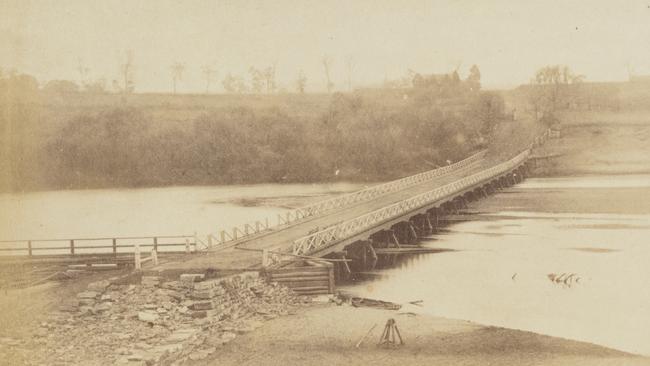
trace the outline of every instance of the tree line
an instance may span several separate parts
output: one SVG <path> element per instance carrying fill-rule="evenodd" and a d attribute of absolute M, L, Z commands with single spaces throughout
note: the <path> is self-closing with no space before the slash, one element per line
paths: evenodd
<path fill-rule="evenodd" d="M 496 93 L 480 91 L 480 79 L 475 75 L 462 81 L 451 73 L 446 77 L 414 76 L 411 87 L 404 89 L 379 89 L 379 95 L 359 93 L 336 93 L 321 96 L 330 100 L 325 111 L 295 115 L 280 107 L 225 107 L 208 111 L 176 128 L 159 129 L 148 110 L 125 106 L 78 113 L 42 139 L 33 139 L 34 132 L 46 126 L 47 121 L 42 120 L 39 99 L 48 97 L 39 90 L 35 79 L 26 75 L 8 75 L 0 79 L 0 92 L 11 99 L 0 99 L 3 149 L 1 189 L 5 191 L 114 187 L 142 187 L 172 185 L 200 185 L 275 182 L 309 182 L 346 181 L 373 182 L 396 178 L 460 160 L 484 145 L 494 125 L 504 118 L 503 99 Z M 260 88 L 272 87 L 262 77 Z M 400 103 L 385 103 L 395 98 Z"/>

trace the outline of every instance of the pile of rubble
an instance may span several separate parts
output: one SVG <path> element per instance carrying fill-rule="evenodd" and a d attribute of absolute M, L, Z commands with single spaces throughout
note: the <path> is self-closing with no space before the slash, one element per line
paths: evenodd
<path fill-rule="evenodd" d="M 164 281 L 161 277 L 144 276 L 140 285 L 117 285 L 105 280 L 89 284 L 86 291 L 60 305 L 58 312 L 53 313 L 48 321 L 42 323 L 29 347 L 32 351 L 31 364 L 138 365 L 172 365 L 181 364 L 189 359 L 196 360 L 202 359 L 217 351 L 220 346 L 233 340 L 237 335 L 249 332 L 262 325 L 263 321 L 291 313 L 295 306 L 310 302 L 309 298 L 300 297 L 287 288 L 274 283 L 270 284 L 258 277 L 256 271 L 215 279 L 206 279 L 200 274 L 181 275 L 179 281 Z"/>

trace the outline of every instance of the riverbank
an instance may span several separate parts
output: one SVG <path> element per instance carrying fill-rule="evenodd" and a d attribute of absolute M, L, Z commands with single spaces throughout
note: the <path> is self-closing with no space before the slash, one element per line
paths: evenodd
<path fill-rule="evenodd" d="M 198 366 L 217 365 L 322 365 L 343 364 L 362 365 L 427 364 L 464 365 L 493 364 L 514 365 L 650 365 L 650 359 L 590 344 L 510 329 L 486 326 L 466 321 L 416 314 L 418 308 L 409 304 L 398 311 L 353 307 L 347 304 L 338 306 L 324 297 L 299 299 L 264 286 L 265 295 L 257 295 L 259 299 L 235 302 L 247 308 L 250 302 L 257 310 L 241 317 L 225 316 L 201 318 L 187 315 L 204 312 L 192 309 L 203 302 L 176 301 L 174 293 L 183 293 L 174 282 L 163 282 L 110 285 L 95 281 L 84 287 L 89 281 L 59 285 L 45 285 L 5 294 L 0 303 L 0 318 L 3 326 L 0 335 L 0 364 L 13 365 L 58 364 L 112 364 L 118 361 L 126 365 L 171 364 Z M 375 346 L 389 318 L 394 318 L 406 345 L 392 349 Z M 81 302 L 72 309 L 64 311 L 75 297 Z M 172 315 L 185 306 L 189 306 L 188 314 Z M 89 298 L 90 287 L 103 295 Z M 360 347 L 354 346 L 368 333 Z M 167 299 L 163 302 L 155 301 L 161 296 Z M 152 358 L 159 351 L 160 355 Z"/>
<path fill-rule="evenodd" d="M 256 331 L 242 336 L 221 348 L 209 359 L 190 363 L 190 365 L 308 365 L 393 365 L 397 364 L 410 365 L 642 365 L 650 365 L 650 359 L 636 356 L 594 345 L 515 330 L 484 326 L 464 321 L 420 315 L 411 315 L 401 311 L 380 310 L 367 308 L 355 308 L 347 305 L 319 304 L 301 309 L 294 316 L 279 318 L 269 322 Z M 394 318 L 405 343 L 404 346 L 391 349 L 376 346 L 388 318 Z M 375 323 L 377 325 L 359 348 L 354 347 Z"/>
<path fill-rule="evenodd" d="M 607 111 L 601 111 L 593 113 L 583 111 L 577 112 L 566 112 L 560 116 L 561 124 L 561 138 L 545 145 L 544 150 L 549 153 L 560 155 L 554 159 L 551 168 L 544 172 L 544 176 L 573 176 L 603 174 L 619 175 L 624 174 L 645 174 L 650 173 L 650 113 L 645 112 Z"/>

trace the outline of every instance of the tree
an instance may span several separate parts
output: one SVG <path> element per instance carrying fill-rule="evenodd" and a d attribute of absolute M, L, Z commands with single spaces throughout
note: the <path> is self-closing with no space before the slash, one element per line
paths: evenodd
<path fill-rule="evenodd" d="M 480 132 L 484 135 L 488 135 L 494 128 L 499 120 L 504 119 L 505 107 L 504 99 L 498 92 L 481 92 L 474 97 L 472 102 L 469 106 L 469 113 L 474 119 L 480 121 Z"/>
<path fill-rule="evenodd" d="M 71 81 L 67 80 L 53 80 L 48 82 L 47 82 L 43 88 L 44 93 L 45 92 L 59 94 L 75 93 L 79 92 L 79 86 L 75 83 Z"/>
<path fill-rule="evenodd" d="M 119 79 L 113 81 L 113 87 L 115 91 L 122 94 L 122 100 L 125 104 L 127 95 L 132 93 L 135 87 L 134 80 L 133 52 L 129 49 L 125 54 L 124 62 L 119 65 Z"/>
<path fill-rule="evenodd" d="M 332 63 L 332 61 L 330 57 L 326 55 L 322 57 L 322 62 L 324 69 L 326 79 L 326 83 L 327 93 L 331 93 L 334 86 L 333 82 L 331 80 L 330 71 Z"/>
<path fill-rule="evenodd" d="M 206 87 L 205 94 L 209 94 L 210 87 L 213 80 L 216 75 L 217 71 L 213 65 L 204 65 L 202 68 L 202 74 L 206 82 Z"/>
<path fill-rule="evenodd" d="M 263 87 L 264 87 L 265 79 L 264 73 L 260 70 L 255 68 L 256 67 L 251 66 L 249 69 L 249 73 L 251 78 L 251 91 L 258 94 L 262 93 Z"/>
<path fill-rule="evenodd" d="M 355 66 L 353 58 L 351 56 L 347 56 L 345 62 L 346 72 L 347 86 L 349 91 L 352 91 L 352 76 L 354 69 Z"/>
<path fill-rule="evenodd" d="M 304 94 L 305 92 L 306 85 L 307 79 L 302 70 L 299 71 L 298 77 L 296 81 L 296 89 L 300 94 Z"/>
<path fill-rule="evenodd" d="M 262 74 L 265 84 L 267 94 L 269 94 L 275 91 L 276 87 L 276 83 L 275 79 L 276 73 L 276 64 L 274 63 L 273 65 L 268 67 L 264 70 Z"/>
<path fill-rule="evenodd" d="M 88 78 L 89 68 L 85 67 L 83 64 L 81 57 L 78 57 L 77 60 L 78 65 L 77 66 L 77 70 L 79 74 L 79 85 L 86 85 L 88 82 Z"/>
<path fill-rule="evenodd" d="M 477 65 L 473 65 L 470 69 L 470 73 L 466 80 L 466 82 L 470 91 L 477 92 L 481 89 L 481 74 L 479 69 Z"/>
<path fill-rule="evenodd" d="M 182 79 L 183 71 L 184 73 L 185 68 L 184 64 L 183 64 L 179 62 L 172 63 L 171 70 L 173 85 L 173 94 L 177 94 L 177 82 Z"/>
<path fill-rule="evenodd" d="M 234 76 L 229 72 L 222 81 L 223 86 L 225 91 L 229 93 L 237 93 L 241 94 L 245 93 L 248 89 L 245 82 L 243 78 L 239 76 Z"/>
<path fill-rule="evenodd" d="M 553 123 L 556 119 L 555 114 L 560 108 L 569 106 L 578 97 L 577 93 L 580 85 L 584 79 L 584 75 L 575 75 L 568 66 L 554 65 L 552 66 L 545 66 L 537 71 L 529 86 L 529 90 L 528 94 L 529 100 L 533 107 L 535 115 L 537 119 L 546 123 Z"/>
<path fill-rule="evenodd" d="M 104 79 L 97 79 L 97 80 L 89 82 L 85 84 L 84 85 L 84 89 L 86 93 L 95 94 L 101 94 L 106 93 L 106 80 Z"/>

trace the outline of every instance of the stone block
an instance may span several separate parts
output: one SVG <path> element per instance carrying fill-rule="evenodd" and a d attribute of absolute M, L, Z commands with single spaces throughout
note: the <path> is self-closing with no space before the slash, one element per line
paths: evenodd
<path fill-rule="evenodd" d="M 199 282 L 204 280 L 205 276 L 204 274 L 181 274 L 180 277 L 180 282 L 185 285 L 186 284 L 192 284 L 196 282 Z"/>
<path fill-rule="evenodd" d="M 210 310 L 214 308 L 214 306 L 212 302 L 208 301 L 201 301 L 203 302 L 199 302 L 193 303 L 190 307 L 190 309 L 195 310 Z"/>
<path fill-rule="evenodd" d="M 196 290 L 192 291 L 191 296 L 192 298 L 199 299 L 211 299 L 215 297 L 216 295 L 215 291 L 211 289 L 207 289 L 209 290 Z"/>
<path fill-rule="evenodd" d="M 99 293 L 94 291 L 85 291 L 78 294 L 77 293 L 77 298 L 82 299 L 94 299 L 98 297 L 99 295 Z"/>
<path fill-rule="evenodd" d="M 105 291 L 110 286 L 110 282 L 106 280 L 102 280 L 104 281 L 99 281 L 93 282 L 88 284 L 87 289 L 88 291 L 92 291 L 101 293 Z"/>
<path fill-rule="evenodd" d="M 138 318 L 140 321 L 149 322 L 153 322 L 157 320 L 158 320 L 159 316 L 157 313 L 149 312 L 143 311 L 145 312 L 138 312 Z"/>

